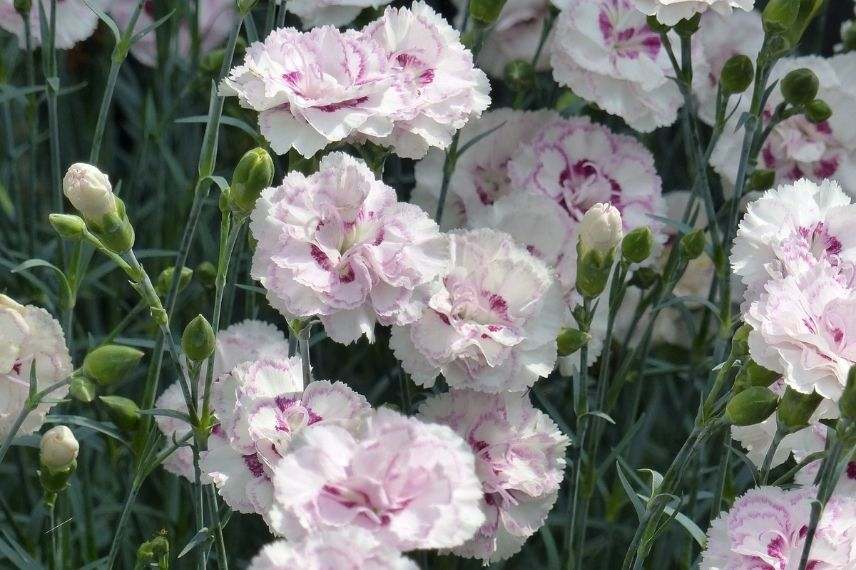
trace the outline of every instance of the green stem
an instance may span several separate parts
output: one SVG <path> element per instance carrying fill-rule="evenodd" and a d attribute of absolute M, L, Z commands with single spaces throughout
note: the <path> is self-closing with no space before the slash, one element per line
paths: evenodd
<path fill-rule="evenodd" d="M 767 484 L 773 460 L 775 453 L 787 432 L 778 426 L 772 441 L 765 455 L 760 472 L 759 477 L 760 485 L 765 485 Z"/>

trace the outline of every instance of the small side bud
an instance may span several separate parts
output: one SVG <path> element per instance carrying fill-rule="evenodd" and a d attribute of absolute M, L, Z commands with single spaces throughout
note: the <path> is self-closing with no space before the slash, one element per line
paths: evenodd
<path fill-rule="evenodd" d="M 102 396 L 98 399 L 105 407 L 110 418 L 117 427 L 127 432 L 133 432 L 139 424 L 141 417 L 140 410 L 137 404 L 132 400 L 118 396 Z"/>
<path fill-rule="evenodd" d="M 844 25 L 842 31 L 842 47 L 844 52 L 856 51 L 856 21 L 851 20 L 851 21 Z"/>
<path fill-rule="evenodd" d="M 683 257 L 688 261 L 694 260 L 701 256 L 704 251 L 705 245 L 705 238 L 704 231 L 700 229 L 697 229 L 683 236 L 680 241 L 680 251 Z"/>
<path fill-rule="evenodd" d="M 752 59 L 747 56 L 742 54 L 738 54 L 727 60 L 722 69 L 720 77 L 720 84 L 725 95 L 732 95 L 742 93 L 750 86 L 754 78 L 754 68 Z"/>
<path fill-rule="evenodd" d="M 527 91 L 533 87 L 535 80 L 535 70 L 533 66 L 530 62 L 523 60 L 514 60 L 507 63 L 504 69 L 504 77 L 506 81 L 512 88 L 515 92 L 523 92 Z"/>
<path fill-rule="evenodd" d="M 639 267 L 633 274 L 630 280 L 629 284 L 640 289 L 644 290 L 649 288 L 656 284 L 661 278 L 660 274 L 655 270 L 649 267 Z"/>
<path fill-rule="evenodd" d="M 274 174 L 274 165 L 270 154 L 264 149 L 259 147 L 251 150 L 244 154 L 234 171 L 228 196 L 230 206 L 232 210 L 244 215 L 250 214 L 258 197 L 265 188 L 271 185 Z"/>
<path fill-rule="evenodd" d="M 88 353 L 84 359 L 83 370 L 87 376 L 103 386 L 109 385 L 126 378 L 131 371 L 140 361 L 145 353 L 132 347 L 111 344 L 99 347 Z"/>
<path fill-rule="evenodd" d="M 803 428 L 807 426 L 811 416 L 819 406 L 822 400 L 821 396 L 813 392 L 810 394 L 804 394 L 789 387 L 787 387 L 779 405 L 777 417 L 779 425 L 790 431 L 795 431 Z"/>
<path fill-rule="evenodd" d="M 498 18 L 507 0 L 470 0 L 469 5 L 469 13 L 471 18 L 477 23 L 486 26 L 493 24 Z"/>
<path fill-rule="evenodd" d="M 199 281 L 205 288 L 212 289 L 215 287 L 216 282 L 217 270 L 213 263 L 208 261 L 204 261 L 196 267 L 194 273 Z"/>
<path fill-rule="evenodd" d="M 40 465 L 52 472 L 66 471 L 74 465 L 79 451 L 79 444 L 72 431 L 64 425 L 58 425 L 45 432 L 41 439 L 40 446 Z"/>
<path fill-rule="evenodd" d="M 591 335 L 577 329 L 571 328 L 563 328 L 560 332 L 557 338 L 558 352 L 559 356 L 568 356 L 578 351 L 590 341 Z"/>
<path fill-rule="evenodd" d="M 162 297 L 166 297 L 170 291 L 175 273 L 175 267 L 168 267 L 161 272 L 157 279 L 156 286 L 157 293 Z M 185 266 L 181 271 L 179 279 L 179 292 L 185 289 L 190 282 L 194 274 L 193 270 Z"/>
<path fill-rule="evenodd" d="M 66 240 L 73 241 L 77 241 L 83 238 L 86 230 L 86 223 L 82 218 L 76 215 L 59 214 L 55 213 L 49 215 L 49 222 L 60 237 Z"/>
<path fill-rule="evenodd" d="M 216 344 L 215 334 L 211 326 L 205 317 L 200 314 L 191 321 L 185 328 L 181 340 L 182 348 L 186 356 L 191 360 L 198 362 L 204 361 L 214 352 Z"/>
<path fill-rule="evenodd" d="M 733 396 L 726 406 L 725 417 L 732 425 L 743 426 L 754 425 L 762 422 L 775 412 L 778 402 L 778 397 L 768 387 L 753 386 Z"/>
<path fill-rule="evenodd" d="M 766 191 L 774 186 L 776 173 L 772 170 L 763 169 L 759 169 L 754 171 L 750 177 L 749 184 L 750 191 Z"/>
<path fill-rule="evenodd" d="M 814 124 L 822 123 L 826 121 L 831 117 L 833 112 L 830 106 L 824 101 L 820 99 L 816 99 L 806 105 L 805 116 L 808 121 Z"/>
<path fill-rule="evenodd" d="M 847 383 L 838 403 L 842 417 L 851 421 L 856 421 L 856 366 L 852 366 L 848 374 Z"/>
<path fill-rule="evenodd" d="M 165 531 L 161 531 L 161 534 L 141 544 L 137 551 L 137 561 L 139 567 L 149 567 L 150 565 L 157 564 L 164 559 L 168 563 L 170 547 Z"/>
<path fill-rule="evenodd" d="M 94 401 L 97 396 L 98 390 L 97 384 L 83 374 L 77 374 L 72 377 L 69 389 L 69 391 L 73 398 L 81 402 L 88 404 Z"/>
<path fill-rule="evenodd" d="M 781 376 L 780 374 L 769 370 L 761 366 L 751 359 L 741 370 L 735 379 L 734 386 L 734 391 L 739 392 L 753 386 L 769 387 L 772 384 Z"/>
<path fill-rule="evenodd" d="M 782 79 L 781 86 L 781 92 L 784 99 L 789 103 L 795 106 L 801 106 L 809 104 L 816 98 L 819 88 L 819 80 L 815 73 L 809 69 L 802 68 L 791 71 Z"/>
<path fill-rule="evenodd" d="M 640 263 L 649 258 L 653 250 L 654 240 L 653 233 L 648 226 L 634 229 L 625 236 L 621 243 L 622 255 L 628 262 L 635 263 Z"/>
<path fill-rule="evenodd" d="M 747 324 L 743 324 L 736 330 L 732 340 L 729 358 L 733 360 L 745 358 L 749 353 L 749 347 L 748 343 L 749 335 L 752 331 L 752 327 Z"/>

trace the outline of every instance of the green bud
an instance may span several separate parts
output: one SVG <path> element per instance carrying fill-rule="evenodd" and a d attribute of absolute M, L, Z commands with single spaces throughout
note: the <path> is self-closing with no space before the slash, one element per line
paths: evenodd
<path fill-rule="evenodd" d="M 245 215 L 251 212 L 258 197 L 265 188 L 271 185 L 274 174 L 274 165 L 270 154 L 263 148 L 259 147 L 251 150 L 244 154 L 236 167 L 232 178 L 229 195 L 230 206 L 235 211 Z"/>
<path fill-rule="evenodd" d="M 779 425 L 790 431 L 795 431 L 803 428 L 807 426 L 811 416 L 822 401 L 822 397 L 814 392 L 810 394 L 804 394 L 789 387 L 787 387 L 780 403 L 777 417 Z"/>
<path fill-rule="evenodd" d="M 605 289 L 613 263 L 613 255 L 612 251 L 605 252 L 595 249 L 584 251 L 578 243 L 578 254 L 576 284 L 576 290 L 586 298 L 593 299 L 599 296 Z"/>
<path fill-rule="evenodd" d="M 764 191 L 770 189 L 774 185 L 776 173 L 772 170 L 762 169 L 758 169 L 751 174 L 749 182 L 749 187 L 751 191 Z"/>
<path fill-rule="evenodd" d="M 795 24 L 800 11 L 800 0 L 770 0 L 762 13 L 762 21 L 764 29 L 767 34 L 780 34 L 789 31 Z"/>
<path fill-rule="evenodd" d="M 162 531 L 160 534 L 152 539 L 141 544 L 137 552 L 137 558 L 138 566 L 143 567 L 147 567 L 151 564 L 156 563 L 164 558 L 168 559 L 170 547 L 165 531 Z"/>
<path fill-rule="evenodd" d="M 640 263 L 646 260 L 652 253 L 654 241 L 653 234 L 649 227 L 645 226 L 634 229 L 624 236 L 621 245 L 622 256 L 628 261 L 632 263 Z"/>
<path fill-rule="evenodd" d="M 852 421 L 856 421 L 856 366 L 852 366 L 848 374 L 847 383 L 838 403 L 842 418 Z"/>
<path fill-rule="evenodd" d="M 785 100 L 789 103 L 795 106 L 799 106 L 806 105 L 813 101 L 817 95 L 819 88 L 819 81 L 815 73 L 809 69 L 805 68 L 790 71 L 781 81 L 781 92 Z"/>
<path fill-rule="evenodd" d="M 568 356 L 578 351 L 590 341 L 591 335 L 585 332 L 572 328 L 563 328 L 557 337 L 558 351 L 559 356 Z"/>
<path fill-rule="evenodd" d="M 139 424 L 141 417 L 140 410 L 137 404 L 132 400 L 118 396 L 102 396 L 98 398 L 105 407 L 110 418 L 117 427 L 127 432 L 133 432 Z"/>
<path fill-rule="evenodd" d="M 752 59 L 747 56 L 742 54 L 738 54 L 727 60 L 722 69 L 720 77 L 720 84 L 725 95 L 732 95 L 742 93 L 750 86 L 754 78 L 754 69 Z"/>
<path fill-rule="evenodd" d="M 729 359 L 735 360 L 744 358 L 749 352 L 748 338 L 753 329 L 747 324 L 743 324 L 736 330 L 732 339 L 731 348 Z"/>
<path fill-rule="evenodd" d="M 76 215 L 58 214 L 54 213 L 49 215 L 49 222 L 60 237 L 66 240 L 73 241 L 77 241 L 83 238 L 86 230 L 86 223 L 82 218 Z"/>
<path fill-rule="evenodd" d="M 493 24 L 498 18 L 507 0 L 470 0 L 469 5 L 469 12 L 470 16 L 475 22 L 484 26 Z"/>
<path fill-rule="evenodd" d="M 842 37 L 843 51 L 847 52 L 856 50 L 856 24 L 854 21 L 850 21 L 848 25 L 842 30 Z"/>
<path fill-rule="evenodd" d="M 236 0 L 236 6 L 240 14 L 243 16 L 247 15 L 255 6 L 258 2 L 258 0 Z"/>
<path fill-rule="evenodd" d="M 739 392 L 753 386 L 769 387 L 774 382 L 781 376 L 780 374 L 769 370 L 761 366 L 751 359 L 740 371 L 737 376 L 734 383 L 734 391 Z"/>
<path fill-rule="evenodd" d="M 668 32 L 672 28 L 660 22 L 655 15 L 647 16 L 647 19 L 646 19 L 648 27 L 653 31 L 660 34 Z"/>
<path fill-rule="evenodd" d="M 512 88 L 515 92 L 523 92 L 527 91 L 533 87 L 535 80 L 535 70 L 530 62 L 523 60 L 514 60 L 507 63 L 504 69 L 504 77 L 506 81 Z"/>
<path fill-rule="evenodd" d="M 705 245 L 705 240 L 704 231 L 700 229 L 697 229 L 683 236 L 680 241 L 680 251 L 685 260 L 690 261 L 696 259 L 701 256 L 704 251 Z"/>
<path fill-rule="evenodd" d="M 204 261 L 197 266 L 194 272 L 200 283 L 206 288 L 213 289 L 215 286 L 217 271 L 216 267 L 210 261 Z"/>
<path fill-rule="evenodd" d="M 32 7 L 32 0 L 14 0 L 13 4 L 16 11 L 23 16 L 24 16 L 30 12 Z"/>
<path fill-rule="evenodd" d="M 805 115 L 808 121 L 814 124 L 822 123 L 830 118 L 833 112 L 830 106 L 824 101 L 820 99 L 815 99 L 806 106 Z"/>
<path fill-rule="evenodd" d="M 186 356 L 191 360 L 198 362 L 204 361 L 214 352 L 216 344 L 215 334 L 211 326 L 205 317 L 200 314 L 191 321 L 185 328 L 181 340 L 182 348 Z"/>
<path fill-rule="evenodd" d="M 103 386 L 110 385 L 125 378 L 143 357 L 144 353 L 138 349 L 126 346 L 109 344 L 96 348 L 87 354 L 83 363 L 83 371 L 87 376 Z"/>
<path fill-rule="evenodd" d="M 634 286 L 640 289 L 644 290 L 656 284 L 660 279 L 660 274 L 655 270 L 649 267 L 639 267 L 634 273 L 630 281 L 630 285 Z"/>
<path fill-rule="evenodd" d="M 762 422 L 775 412 L 778 402 L 778 397 L 768 387 L 754 386 L 746 389 L 733 396 L 726 406 L 725 417 L 731 423 L 738 426 L 754 425 Z"/>
<path fill-rule="evenodd" d="M 157 279 L 156 288 L 157 293 L 162 297 L 166 297 L 170 291 L 175 272 L 175 267 L 168 267 L 161 272 Z M 179 291 L 185 289 L 190 282 L 193 276 L 193 270 L 187 267 L 183 267 L 179 279 Z"/>
<path fill-rule="evenodd" d="M 206 74 L 211 75 L 218 74 L 222 66 L 225 55 L 225 50 L 221 48 L 209 52 L 202 57 L 200 61 L 200 69 Z"/>
<path fill-rule="evenodd" d="M 105 215 L 99 220 L 93 224 L 95 232 L 103 244 L 112 251 L 118 253 L 122 253 L 129 250 L 133 247 L 135 240 L 135 232 L 127 217 L 124 202 L 115 196 L 116 208 L 116 212 L 111 212 Z"/>
<path fill-rule="evenodd" d="M 699 13 L 687 19 L 680 20 L 674 27 L 676 32 L 679 36 L 690 37 L 698 31 L 700 22 L 701 14 Z"/>
<path fill-rule="evenodd" d="M 91 403 L 97 397 L 98 389 L 97 384 L 90 379 L 83 375 L 78 374 L 73 376 L 71 380 L 69 391 L 73 398 L 84 403 Z"/>
<path fill-rule="evenodd" d="M 793 46 L 791 42 L 784 36 L 780 34 L 772 34 L 766 41 L 766 45 L 759 57 L 767 59 L 769 61 L 773 61 L 781 57 L 789 52 Z"/>

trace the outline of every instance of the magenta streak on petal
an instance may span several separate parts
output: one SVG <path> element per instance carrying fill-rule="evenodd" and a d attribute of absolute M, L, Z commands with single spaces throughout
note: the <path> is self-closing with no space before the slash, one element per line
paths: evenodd
<path fill-rule="evenodd" d="M 613 34 L 614 27 L 606 11 L 601 11 L 598 18 L 598 25 L 604 40 L 604 41 L 608 42 Z"/>
<path fill-rule="evenodd" d="M 21 361 L 17 361 L 13 364 L 12 371 L 15 375 L 16 374 L 20 375 L 22 368 L 22 363 Z"/>
<path fill-rule="evenodd" d="M 762 157 L 764 161 L 765 166 L 771 168 L 775 166 L 776 160 L 774 155 L 769 145 L 768 145 L 763 148 L 762 153 Z"/>
<path fill-rule="evenodd" d="M 315 108 L 324 112 L 334 112 L 346 108 L 354 108 L 368 100 L 368 95 L 355 98 L 327 105 L 317 106 Z"/>
<path fill-rule="evenodd" d="M 348 264 L 345 269 L 344 273 L 340 273 L 339 278 L 340 283 L 352 283 L 355 279 L 355 274 L 352 265 Z"/>
<path fill-rule="evenodd" d="M 257 454 L 251 454 L 249 455 L 244 455 L 243 458 L 244 462 L 251 472 L 255 478 L 264 477 L 264 467 L 259 458 Z"/>
<path fill-rule="evenodd" d="M 828 122 L 827 121 L 823 121 L 823 122 L 816 124 L 815 127 L 816 128 L 818 132 L 825 134 L 832 134 L 832 130 Z"/>
<path fill-rule="evenodd" d="M 856 461 L 850 461 L 847 466 L 846 471 L 847 477 L 852 480 L 856 480 Z"/>
<path fill-rule="evenodd" d="M 310 244 L 310 253 L 313 259 L 320 267 L 326 271 L 330 271 L 332 268 L 332 264 L 328 257 L 318 246 L 314 244 Z"/>
<path fill-rule="evenodd" d="M 783 551 L 784 545 L 784 540 L 782 536 L 777 536 L 771 540 L 767 547 L 767 554 L 772 557 L 778 560 L 784 560 L 784 555 Z"/>
<path fill-rule="evenodd" d="M 815 176 L 818 178 L 827 178 L 833 176 L 837 171 L 839 166 L 837 158 L 822 159 L 815 170 Z"/>

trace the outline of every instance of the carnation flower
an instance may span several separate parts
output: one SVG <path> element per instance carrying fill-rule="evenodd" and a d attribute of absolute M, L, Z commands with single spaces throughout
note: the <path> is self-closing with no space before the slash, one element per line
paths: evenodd
<path fill-rule="evenodd" d="M 526 540 L 543 525 L 556 500 L 565 470 L 565 450 L 569 442 L 549 416 L 534 408 L 526 395 L 507 393 L 494 395 L 466 390 L 453 390 L 445 394 L 431 398 L 421 405 L 419 415 L 425 420 L 449 426 L 467 441 L 476 457 L 476 471 L 483 487 L 486 521 L 471 540 L 452 550 L 455 554 L 482 559 L 485 564 L 507 558 L 519 551 Z"/>
<path fill-rule="evenodd" d="M 424 157 L 430 147 L 444 149 L 448 147 L 455 132 L 465 126 L 469 118 L 479 116 L 490 104 L 488 80 L 482 71 L 474 67 L 472 53 L 460 43 L 460 33 L 424 2 L 418 0 L 408 8 L 387 8 L 383 16 L 363 29 L 365 36 L 381 45 L 389 61 L 389 70 L 393 77 L 392 91 L 398 95 L 399 105 L 391 111 L 390 115 L 394 122 L 393 131 L 387 135 L 374 135 L 365 133 L 369 139 L 390 147 L 401 157 L 418 159 Z"/>
<path fill-rule="evenodd" d="M 640 11 L 649 16 L 655 16 L 660 23 L 671 27 L 684 19 L 690 19 L 696 14 L 706 13 L 710 9 L 723 16 L 730 16 L 734 7 L 746 11 L 752 11 L 754 6 L 754 0 L 635 0 L 636 5 Z"/>
<path fill-rule="evenodd" d="M 656 172 L 653 155 L 635 139 L 611 132 L 608 128 L 590 121 L 586 118 L 556 119 L 545 125 L 531 141 L 520 146 L 507 167 L 513 188 L 527 192 L 546 196 L 555 202 L 566 214 L 566 223 L 576 229 L 586 212 L 594 205 L 600 203 L 610 204 L 620 211 L 624 231 L 652 225 L 661 243 L 664 239 L 651 215 L 664 216 L 665 208 L 661 192 L 661 181 Z"/>
<path fill-rule="evenodd" d="M 714 520 L 708 532 L 708 542 L 699 567 L 703 570 L 755 570 L 761 568 L 790 569 L 798 566 L 806 539 L 812 503 L 817 493 L 816 487 L 809 487 L 786 491 L 777 487 L 765 486 L 750 490 L 736 500 L 731 509 Z M 856 497 L 833 497 L 824 509 L 817 528 L 807 568 L 824 568 L 844 570 L 856 566 L 856 551 L 852 546 L 856 538 Z"/>
<path fill-rule="evenodd" d="M 756 290 L 772 277 L 782 277 L 807 270 L 822 262 L 844 269 L 856 263 L 856 238 L 853 234 L 852 227 L 856 214 L 856 207 L 836 182 L 827 179 L 819 185 L 804 179 L 789 185 L 784 185 L 766 192 L 757 200 L 748 204 L 747 212 L 740 223 L 731 254 L 731 263 L 734 273 L 742 278 L 744 284 L 752 290 Z"/>
<path fill-rule="evenodd" d="M 560 13 L 555 25 L 551 59 L 554 79 L 587 100 L 597 104 L 610 114 L 618 115 L 637 131 L 646 132 L 674 123 L 683 99 L 673 79 L 674 70 L 658 34 L 649 28 L 644 14 L 638 11 L 631 0 L 580 0 L 572 3 Z M 698 68 L 695 73 L 702 73 L 703 59 L 700 54 L 694 61 Z"/>
<path fill-rule="evenodd" d="M 790 71 L 801 68 L 811 69 L 819 79 L 818 97 L 828 103 L 833 112 L 829 120 L 816 124 L 811 123 L 802 114 L 790 117 L 774 127 L 759 154 L 759 168 L 774 170 L 777 184 L 792 183 L 804 177 L 817 182 L 827 178 L 837 179 L 849 193 L 856 193 L 856 132 L 852 129 L 851 118 L 856 110 L 856 53 L 847 53 L 826 60 L 815 55 L 781 60 L 774 68 L 769 82 L 780 80 Z M 743 110 L 748 109 L 747 98 L 742 98 L 740 107 L 727 124 L 710 160 L 711 165 L 732 186 L 736 180 L 740 149 L 745 131 L 736 127 Z M 782 102 L 781 90 L 773 89 L 763 113 L 764 127 L 770 121 L 777 105 Z"/>
<path fill-rule="evenodd" d="M 556 360 L 556 335 L 569 317 L 558 286 L 547 266 L 515 243 L 509 235 L 488 228 L 451 234 L 452 268 L 435 286 L 427 308 L 413 325 L 393 327 L 390 345 L 406 370 L 418 385 L 431 386 L 441 372 L 449 386 L 491 392 L 524 390 L 552 371 Z"/>
<path fill-rule="evenodd" d="M 853 457 L 847 464 L 833 492 L 834 496 L 845 497 L 856 497 L 856 457 Z M 795 477 L 795 483 L 802 485 L 812 485 L 815 481 L 821 466 L 822 460 L 819 459 L 808 464 L 797 473 Z"/>
<path fill-rule="evenodd" d="M 268 299 L 275 308 L 288 315 L 304 316 L 319 315 L 330 338 L 348 344 L 365 335 L 373 341 L 375 321 L 385 325 L 405 325 L 418 318 L 427 301 L 427 284 L 446 271 L 449 257 L 448 242 L 431 219 L 415 205 L 397 202 L 396 192 L 377 179 L 364 163 L 343 153 L 332 153 L 321 160 L 319 172 L 307 177 L 295 171 L 287 175 L 281 186 L 264 190 L 252 215 L 251 230 L 258 244 L 253 260 L 252 275 L 266 288 Z"/>
<path fill-rule="evenodd" d="M 754 63 L 762 46 L 764 34 L 760 14 L 755 11 L 740 11 L 726 16 L 713 12 L 708 12 L 701 18 L 699 30 L 693 37 L 693 42 L 699 43 L 709 66 L 705 74 L 694 73 L 693 88 L 698 101 L 697 105 L 700 118 L 710 125 L 715 123 L 716 97 L 723 65 L 734 55 L 747 55 Z M 731 98 L 731 106 L 738 99 Z"/>
<path fill-rule="evenodd" d="M 300 18 L 304 28 L 307 29 L 319 26 L 328 25 L 339 27 L 347 25 L 355 19 L 363 9 L 376 8 L 387 4 L 392 0 L 288 0 L 285 4 L 287 11 L 296 15 Z"/>
<path fill-rule="evenodd" d="M 220 331 L 217 335 L 213 371 L 213 377 L 218 378 L 244 362 L 265 359 L 278 359 L 288 357 L 289 346 L 284 334 L 271 324 L 253 320 L 247 320 Z M 190 447 L 180 447 L 164 461 L 163 466 L 167 471 L 190 480 L 194 478 L 193 456 Z M 166 389 L 157 400 L 156 408 L 173 410 L 183 413 L 188 411 L 180 384 L 176 381 Z M 190 428 L 185 421 L 168 416 L 156 416 L 157 425 L 166 438 L 179 440 L 190 434 Z M 204 368 L 200 375 L 200 383 L 204 383 L 207 374 Z M 220 436 L 215 433 L 212 437 L 212 441 Z M 200 389 L 200 406 L 202 396 Z"/>
<path fill-rule="evenodd" d="M 322 570 L 345 569 L 386 570 L 418 570 L 418 565 L 395 550 L 379 542 L 371 532 L 358 527 L 344 527 L 339 529 L 321 530 L 307 537 L 304 541 L 297 543 L 281 540 L 266 545 L 250 563 L 249 570 Z"/>
<path fill-rule="evenodd" d="M 424 423 L 382 407 L 369 417 L 362 435 L 356 436 L 339 426 L 327 425 L 304 431 L 295 442 L 291 452 L 280 461 L 274 473 L 275 501 L 271 514 L 274 530 L 294 540 L 299 540 L 325 529 L 355 526 L 369 530 L 382 543 L 403 551 L 416 549 L 453 548 L 472 538 L 485 519 L 482 510 L 482 489 L 475 471 L 475 460 L 466 443 L 448 427 Z"/>
<path fill-rule="evenodd" d="M 478 65 L 493 77 L 503 78 L 505 66 L 511 61 L 520 60 L 531 62 L 535 56 L 542 38 L 545 23 L 550 16 L 551 0 L 508 0 L 491 28 L 478 57 Z M 536 70 L 545 70 L 549 68 L 549 52 L 547 48 L 552 40 L 552 33 L 547 39 L 540 55 L 535 64 Z M 460 29 L 467 11 L 468 0 L 452 0 L 458 11 L 457 22 Z"/>
<path fill-rule="evenodd" d="M 5 295 L 0 294 L 0 441 L 8 437 L 29 396 L 31 369 L 35 365 L 36 390 L 40 391 L 68 377 L 72 371 L 72 364 L 60 324 L 44 309 L 30 305 L 21 305 Z M 31 411 L 18 430 L 19 435 L 30 434 L 39 429 L 55 401 L 66 395 L 69 389 L 65 386 L 56 390 Z"/>
<path fill-rule="evenodd" d="M 310 157 L 329 144 L 357 135 L 384 137 L 392 134 L 391 112 L 400 105 L 392 100 L 398 93 L 392 89 L 392 76 L 388 67 L 388 55 L 377 42 L 354 30 L 342 32 L 328 25 L 302 33 L 292 28 L 275 29 L 263 42 L 254 42 L 248 50 L 243 64 L 232 69 L 219 88 L 222 95 L 238 96 L 241 105 L 259 112 L 260 131 L 279 155 L 293 148 L 306 157 Z"/>
<path fill-rule="evenodd" d="M 766 283 L 758 300 L 752 302 L 744 317 L 745 322 L 754 328 L 749 337 L 750 356 L 759 364 L 783 375 L 786 384 L 799 392 L 808 394 L 814 391 L 826 398 L 837 401 L 843 390 L 849 370 L 856 362 L 856 294 L 852 274 L 845 274 L 826 261 L 815 265 L 811 271 L 771 280 Z"/>
<path fill-rule="evenodd" d="M 55 21 L 56 25 L 54 42 L 57 49 L 69 49 L 77 43 L 90 37 L 94 32 L 98 24 L 98 16 L 81 0 L 66 0 L 56 2 Z M 25 22 L 14 6 L 14 0 L 0 0 L 0 28 L 17 36 L 20 48 L 26 48 Z M 33 0 L 29 15 L 29 26 L 33 48 L 39 47 L 42 43 L 41 28 L 41 14 L 40 3 L 48 20 L 45 27 L 50 26 L 51 0 Z M 91 0 L 92 4 L 102 9 L 107 0 Z"/>
<path fill-rule="evenodd" d="M 301 361 L 297 356 L 286 360 L 261 360 L 239 364 L 228 374 L 217 379 L 212 388 L 212 404 L 216 416 L 220 421 L 218 437 L 210 440 L 209 450 L 203 453 L 200 464 L 204 472 L 211 478 L 226 503 L 239 512 L 260 514 L 266 517 L 272 505 L 273 489 L 271 478 L 278 462 L 288 453 L 290 445 L 296 435 L 307 429 L 316 429 L 322 425 L 336 424 L 348 429 L 356 429 L 370 409 L 368 401 L 341 382 L 316 381 L 303 388 Z"/>
<path fill-rule="evenodd" d="M 171 47 L 184 58 L 189 57 L 192 45 L 192 38 L 189 19 L 196 17 L 199 23 L 200 52 L 207 53 L 219 47 L 226 41 L 238 18 L 235 0 L 198 0 L 198 15 L 188 13 L 188 19 L 182 22 L 175 37 L 178 45 Z M 155 32 L 150 32 L 131 45 L 130 53 L 142 64 L 151 67 L 157 66 L 157 41 Z M 138 0 L 113 0 L 109 7 L 109 12 L 122 30 L 127 27 L 138 4 Z M 158 18 L 153 0 L 145 0 L 134 30 L 138 33 L 153 24 Z"/>
<path fill-rule="evenodd" d="M 450 179 L 442 223 L 442 229 L 465 227 L 469 216 L 476 215 L 487 208 L 501 197 L 511 193 L 511 183 L 508 176 L 508 163 L 516 154 L 518 148 L 530 140 L 541 127 L 549 122 L 560 119 L 560 114 L 550 111 L 527 112 L 502 108 L 486 112 L 481 118 L 471 121 L 459 134 L 459 148 L 469 147 L 458 158 L 454 172 Z M 445 153 L 438 150 L 433 150 L 415 166 L 416 185 L 411 199 L 432 215 L 436 212 L 441 191 Z M 482 137 L 473 143 L 477 137 Z"/>

